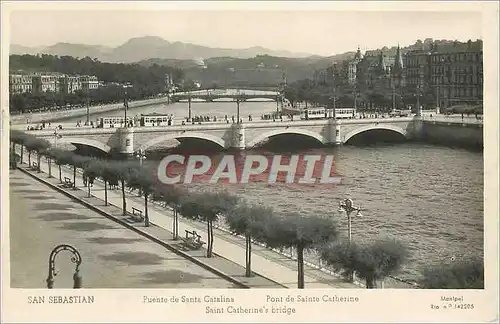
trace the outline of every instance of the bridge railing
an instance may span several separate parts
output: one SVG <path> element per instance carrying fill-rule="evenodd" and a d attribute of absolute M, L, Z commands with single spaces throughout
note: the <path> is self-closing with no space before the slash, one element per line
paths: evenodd
<path fill-rule="evenodd" d="M 441 115 L 437 115 L 435 116 L 422 116 L 421 119 L 425 121 L 428 121 L 444 123 L 469 124 L 483 124 L 483 118 L 467 117 L 462 118 L 461 116 L 451 116 Z"/>

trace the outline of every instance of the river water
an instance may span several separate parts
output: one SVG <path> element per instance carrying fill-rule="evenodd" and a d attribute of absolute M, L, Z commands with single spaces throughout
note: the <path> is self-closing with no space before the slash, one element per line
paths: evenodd
<path fill-rule="evenodd" d="M 460 149 L 429 145 L 421 143 L 402 143 L 365 146 L 344 146 L 336 148 L 320 148 L 306 151 L 324 154 L 334 154 L 335 171 L 342 176 L 342 184 L 337 186 L 317 184 L 313 185 L 301 185 L 269 184 L 265 182 L 256 182 L 245 184 L 221 184 L 217 185 L 243 197 L 250 202 L 270 206 L 281 212 L 297 212 L 307 215 L 318 215 L 330 217 L 337 223 L 343 237 L 347 232 L 347 221 L 345 215 L 337 211 L 339 201 L 347 197 L 353 198 L 355 205 L 361 205 L 363 217 L 353 219 L 352 234 L 353 240 L 367 240 L 382 236 L 394 237 L 406 244 L 411 252 L 411 259 L 397 276 L 412 280 L 417 280 L 424 266 L 434 263 L 448 262 L 453 259 L 457 260 L 468 255 L 482 256 L 483 250 L 483 154 Z M 215 115 L 219 117 L 236 115 L 236 103 L 192 103 L 192 115 Z M 187 116 L 187 103 L 179 103 L 171 105 L 150 106 L 131 109 L 130 114 L 147 113 L 154 111 L 172 113 L 178 118 Z M 276 103 L 242 103 L 241 116 L 258 116 L 276 110 Z M 203 190 L 215 186 L 207 183 L 195 183 L 192 187 Z M 121 115 L 123 110 L 104 114 L 104 116 Z M 147 162 L 154 167 L 157 162 L 151 159 Z"/>

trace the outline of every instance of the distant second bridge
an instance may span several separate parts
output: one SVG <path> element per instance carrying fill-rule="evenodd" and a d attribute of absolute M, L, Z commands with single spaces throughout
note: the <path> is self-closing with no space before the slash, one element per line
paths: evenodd
<path fill-rule="evenodd" d="M 219 100 L 246 101 L 257 101 L 261 100 L 266 101 L 277 101 L 280 95 L 277 91 L 248 90 L 232 89 L 208 89 L 206 90 L 200 90 L 185 92 L 178 92 L 171 95 L 171 100 L 175 102 L 195 99 L 210 102 Z"/>

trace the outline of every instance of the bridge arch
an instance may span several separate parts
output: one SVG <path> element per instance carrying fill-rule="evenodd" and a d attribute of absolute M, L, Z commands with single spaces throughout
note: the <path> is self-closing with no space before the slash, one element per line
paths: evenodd
<path fill-rule="evenodd" d="M 99 141 L 89 139 L 85 138 L 67 138 L 63 137 L 59 139 L 57 139 L 57 144 L 62 143 L 68 143 L 74 145 L 84 145 L 98 149 L 105 153 L 109 153 L 111 149 L 112 148 L 108 145 Z"/>
<path fill-rule="evenodd" d="M 315 139 L 325 145 L 325 138 L 321 135 L 315 132 L 297 128 L 288 128 L 286 129 L 280 129 L 267 132 L 257 136 L 257 137 L 250 141 L 246 146 L 248 147 L 252 147 L 271 137 L 284 134 L 294 134 L 307 136 Z"/>
<path fill-rule="evenodd" d="M 385 130 L 392 131 L 398 133 L 402 135 L 406 138 L 407 136 L 407 130 L 400 127 L 388 124 L 379 124 L 377 125 L 369 125 L 357 128 L 351 131 L 344 136 L 342 142 L 345 143 L 351 139 L 353 137 L 361 133 L 374 130 Z"/>
<path fill-rule="evenodd" d="M 207 134 L 203 133 L 193 132 L 186 132 L 181 134 L 168 134 L 159 136 L 140 145 L 140 149 L 146 150 L 150 147 L 160 143 L 166 141 L 173 139 L 188 138 L 203 139 L 219 145 L 221 148 L 225 148 L 226 146 L 225 140 L 217 136 Z"/>

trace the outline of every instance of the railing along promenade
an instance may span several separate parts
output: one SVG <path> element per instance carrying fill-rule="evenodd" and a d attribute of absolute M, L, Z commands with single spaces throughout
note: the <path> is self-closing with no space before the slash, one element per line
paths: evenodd
<path fill-rule="evenodd" d="M 316 251 L 309 251 L 304 254 L 304 263 L 313 268 L 336 277 L 342 277 L 342 274 L 323 263 L 315 252 Z M 379 282 L 379 288 L 419 289 L 420 288 L 416 283 L 393 276 L 387 276 L 383 282 Z M 244 236 L 235 234 L 230 231 L 225 222 L 223 217 L 221 217 L 218 222 L 214 224 L 214 227 L 221 231 L 244 240 L 246 240 Z M 286 249 L 273 249 L 275 248 L 269 249 L 289 259 L 296 261 L 297 257 L 294 248 Z M 164 202 L 155 201 L 151 196 L 148 201 L 153 204 L 162 208 L 163 210 L 171 212 L 171 208 Z M 364 281 L 359 279 L 355 278 L 355 284 L 356 284 L 363 288 L 365 287 Z M 253 240 L 251 242 L 264 248 L 268 248 L 263 243 Z M 129 194 L 137 195 L 137 191 L 133 189 L 128 189 Z M 73 172 L 73 168 L 69 166 L 62 166 L 69 172 Z M 82 171 L 78 168 L 77 172 L 81 177 Z M 204 223 L 200 219 L 195 222 Z M 102 182 L 98 177 L 95 181 Z M 127 199 L 132 199 L 131 197 L 127 197 Z M 314 275 L 308 274 L 308 275 L 312 276 Z"/>

